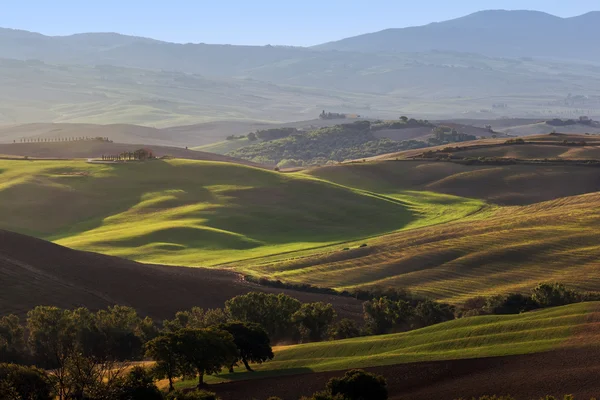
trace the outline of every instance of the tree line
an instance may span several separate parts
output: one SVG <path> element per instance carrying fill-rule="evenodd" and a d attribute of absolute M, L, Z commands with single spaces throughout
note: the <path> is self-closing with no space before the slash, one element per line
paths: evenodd
<path fill-rule="evenodd" d="M 124 152 L 119 154 L 113 155 L 102 155 L 101 158 L 104 161 L 133 161 L 131 160 L 141 161 L 150 159 L 154 158 L 154 154 L 153 154 L 152 150 L 146 149 L 139 149 L 132 152 Z"/>
<path fill-rule="evenodd" d="M 198 307 L 176 313 L 174 317 L 158 323 L 147 317 L 143 318 L 131 307 L 115 306 L 94 312 L 83 307 L 71 310 L 41 305 L 28 312 L 25 321 L 14 315 L 2 316 L 0 323 L 0 398 L 17 399 L 26 398 L 45 399 L 45 392 L 60 399 L 126 399 L 131 390 L 147 393 L 155 393 L 154 379 L 167 379 L 172 392 L 177 378 L 196 378 L 200 389 L 204 384 L 204 378 L 225 369 L 232 373 L 237 365 L 252 372 L 251 365 L 270 361 L 274 358 L 271 343 L 315 342 L 405 331 L 440 323 L 456 318 L 488 314 L 509 314 L 600 299 L 600 294 L 574 291 L 559 283 L 544 283 L 535 287 L 529 295 L 513 294 L 473 298 L 458 307 L 414 296 L 405 291 L 381 292 L 363 303 L 363 323 L 349 319 L 339 319 L 332 305 L 324 302 L 304 303 L 288 295 L 253 292 L 227 300 L 223 308 L 205 310 Z M 153 361 L 152 368 L 130 369 L 131 362 Z M 22 392 L 34 390 L 42 397 L 22 397 Z"/>
<path fill-rule="evenodd" d="M 85 141 L 94 141 L 111 142 L 108 137 L 52 137 L 50 138 L 22 138 L 18 141 L 21 143 L 31 143 L 52 142 L 62 142 Z M 16 141 L 13 142 L 16 143 Z"/>

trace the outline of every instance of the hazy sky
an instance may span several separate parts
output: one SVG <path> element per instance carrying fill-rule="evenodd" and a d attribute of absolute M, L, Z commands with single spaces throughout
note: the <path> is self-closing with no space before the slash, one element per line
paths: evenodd
<path fill-rule="evenodd" d="M 191 42 L 244 44 L 311 45 L 388 28 L 412 26 L 459 17 L 482 9 L 534 9 L 565 17 L 573 16 L 600 9 L 600 2 L 595 0 L 364 0 L 134 0 L 1 0 L 0 5 L 0 27 L 15 28 L 39 32 L 50 35 L 63 35 L 85 32 L 116 32 L 184 43 Z"/>

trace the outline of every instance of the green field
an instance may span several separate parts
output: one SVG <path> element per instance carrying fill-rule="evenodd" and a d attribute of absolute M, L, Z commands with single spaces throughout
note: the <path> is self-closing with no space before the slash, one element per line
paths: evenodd
<path fill-rule="evenodd" d="M 181 160 L 162 160 L 114 165 L 89 164 L 83 161 L 4 161 L 0 162 L 0 227 L 53 241 L 72 248 L 114 255 L 145 262 L 192 266 L 219 266 L 265 278 L 342 289 L 367 288 L 378 286 L 410 289 L 414 293 L 457 304 L 473 296 L 528 291 L 541 281 L 558 281 L 581 290 L 600 291 L 600 246 L 597 241 L 600 194 L 571 195 L 598 191 L 597 170 L 589 167 L 537 167 L 520 165 L 475 167 L 439 162 L 387 162 L 337 166 L 298 173 L 282 173 L 227 163 Z M 504 207 L 486 203 L 500 197 L 508 202 L 522 202 L 529 205 Z"/>
<path fill-rule="evenodd" d="M 248 145 L 250 143 L 247 138 L 243 138 L 245 139 L 227 140 L 223 141 L 201 146 L 190 148 L 193 150 L 214 153 L 224 155 L 228 153 L 236 150 Z"/>
<path fill-rule="evenodd" d="M 0 228 L 20 232 L 55 241 L 68 247 L 120 256 L 141 261 L 195 266 L 215 264 L 325 246 L 410 228 L 439 223 L 473 214 L 486 207 L 483 202 L 423 192 L 405 192 L 403 196 L 389 197 L 332 183 L 301 174 L 285 174 L 233 164 L 179 160 L 158 160 L 150 162 L 115 165 L 89 164 L 83 161 L 0 161 Z"/>
<path fill-rule="evenodd" d="M 577 304 L 515 315 L 474 317 L 460 319 L 404 333 L 341 340 L 280 347 L 275 348 L 275 357 L 273 361 L 253 366 L 255 373 L 242 372 L 242 367 L 234 374 L 222 374 L 212 378 L 213 382 L 228 380 L 237 380 L 298 373 L 331 371 L 429 361 L 504 356 L 537 353 L 572 346 L 585 346 L 598 341 L 597 333 L 589 328 L 598 317 L 600 310 L 600 303 L 581 303 Z"/>

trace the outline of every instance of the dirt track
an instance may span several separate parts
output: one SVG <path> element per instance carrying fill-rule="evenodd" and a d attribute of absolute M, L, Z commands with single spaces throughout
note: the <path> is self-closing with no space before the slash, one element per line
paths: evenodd
<path fill-rule="evenodd" d="M 468 399 L 488 394 L 504 395 L 509 394 L 519 399 L 533 399 L 550 394 L 561 397 L 565 394 L 574 394 L 577 399 L 587 399 L 600 395 L 600 346 L 578 349 L 562 350 L 538 354 L 492 358 L 421 363 L 372 368 L 368 370 L 385 376 L 388 382 L 391 400 L 453 400 L 461 397 Z M 324 388 L 327 381 L 332 377 L 344 375 L 342 371 L 325 373 L 307 374 L 229 383 L 211 386 L 210 390 L 215 391 L 225 400 L 262 400 L 272 396 L 278 396 L 284 400 L 297 400 L 300 396 L 309 395 Z"/>
<path fill-rule="evenodd" d="M 140 313 L 157 319 L 170 318 L 177 311 L 197 306 L 208 308 L 222 307 L 225 301 L 232 297 L 252 291 L 261 291 L 277 293 L 284 292 L 303 301 L 323 301 L 332 303 L 342 317 L 358 318 L 362 312 L 361 302 L 348 298 L 267 288 L 241 280 L 239 275 L 226 271 L 210 269 L 177 267 L 142 264 L 114 257 L 68 249 L 45 241 L 14 233 L 0 230 L 0 281 L 2 285 L 0 293 L 0 315 L 14 313 L 22 315 L 37 305 L 52 305 L 67 308 L 83 306 L 93 309 L 102 308 L 113 304 L 128 305 L 137 309 Z"/>

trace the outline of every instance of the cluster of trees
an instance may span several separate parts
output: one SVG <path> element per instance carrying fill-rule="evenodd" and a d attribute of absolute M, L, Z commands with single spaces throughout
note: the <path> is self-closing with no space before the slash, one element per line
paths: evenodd
<path fill-rule="evenodd" d="M 418 141 L 407 141 L 399 142 L 388 139 L 379 139 L 373 136 L 370 121 L 357 121 L 351 124 L 342 124 L 331 127 L 323 128 L 311 132 L 300 134 L 295 134 L 284 138 L 253 144 L 234 151 L 227 154 L 235 157 L 250 160 L 256 162 L 276 165 L 282 163 L 280 167 L 288 167 L 310 165 L 321 165 L 331 162 L 339 162 L 351 159 L 359 159 L 392 152 L 427 147 L 426 143 Z"/>
<path fill-rule="evenodd" d="M 134 160 L 141 161 L 151 159 L 155 157 L 151 149 L 139 149 L 132 152 L 125 152 L 115 155 L 102 155 L 102 161 L 130 161 Z"/>
<path fill-rule="evenodd" d="M 388 400 L 388 394 L 387 383 L 384 377 L 361 370 L 349 370 L 343 377 L 330 379 L 326 385 L 325 390 L 316 393 L 310 397 L 304 397 L 300 400 Z"/>
<path fill-rule="evenodd" d="M 230 135 L 226 137 L 226 140 L 231 141 L 236 140 L 240 140 L 246 138 L 246 135 L 240 135 L 238 136 L 234 135 Z"/>
<path fill-rule="evenodd" d="M 321 114 L 319 116 L 320 119 L 324 120 L 339 119 L 343 119 L 347 118 L 347 115 L 342 113 L 338 113 L 326 112 L 324 109 Z"/>
<path fill-rule="evenodd" d="M 383 297 L 373 299 L 364 303 L 363 306 L 365 321 L 365 327 L 364 332 L 375 335 L 406 331 L 444 322 L 455 319 L 455 311 L 454 307 L 448 304 L 427 300 L 414 300 L 412 301 L 403 299 L 393 300 L 387 297 Z"/>
<path fill-rule="evenodd" d="M 472 298 L 457 309 L 450 305 L 416 297 L 405 291 L 355 292 L 355 298 L 368 298 L 363 304 L 364 324 L 348 319 L 338 320 L 333 305 L 321 302 L 304 303 L 284 294 L 250 293 L 229 299 L 222 309 L 204 310 L 198 307 L 176 313 L 173 319 L 164 321 L 158 326 L 151 318 L 141 318 L 133 308 L 116 306 L 95 312 L 82 308 L 70 310 L 41 306 L 29 311 L 24 325 L 16 315 L 0 317 L 0 364 L 0 387 L 0 394 L 11 393 L 10 399 L 30 398 L 45 399 L 48 393 L 60 399 L 134 399 L 126 393 L 155 393 L 154 379 L 168 379 L 172 390 L 174 378 L 198 378 L 198 387 L 203 385 L 205 376 L 226 369 L 232 372 L 237 364 L 252 372 L 251 364 L 273 360 L 271 342 L 312 342 L 405 331 L 440 323 L 456 318 L 487 314 L 509 314 L 600 299 L 600 294 L 578 292 L 558 283 L 543 283 L 534 288 L 529 295 L 515 294 Z M 155 360 L 152 369 L 130 369 L 130 361 Z M 40 397 L 24 397 L 20 394 L 34 389 Z M 336 400 L 336 391 L 332 389 L 329 394 Z M 314 399 L 328 399 L 324 393 Z"/>
<path fill-rule="evenodd" d="M 18 141 L 21 143 L 31 143 L 52 142 L 61 142 L 84 141 L 96 141 L 111 142 L 108 137 L 55 137 L 53 138 L 23 138 Z"/>
<path fill-rule="evenodd" d="M 273 129 L 258 130 L 254 133 L 249 133 L 248 137 L 250 141 L 259 139 L 263 141 L 268 141 L 280 139 L 284 138 L 301 133 L 302 132 L 295 128 L 271 128 Z M 253 134 L 253 139 L 249 136 Z"/>
<path fill-rule="evenodd" d="M 567 126 L 575 125 L 580 121 L 573 119 L 567 119 L 565 120 L 556 118 L 551 120 L 546 121 L 547 125 L 560 127 Z"/>
<path fill-rule="evenodd" d="M 373 136 L 374 131 L 385 129 L 399 129 L 422 126 L 427 127 L 434 127 L 428 120 L 418 120 L 402 116 L 399 121 L 360 121 L 323 128 L 308 132 L 302 132 L 292 128 L 271 129 L 249 134 L 248 139 L 253 142 L 261 138 L 261 143 L 256 143 L 228 153 L 228 155 L 260 163 L 277 165 L 278 168 L 289 168 L 313 165 L 322 165 L 349 160 L 366 158 L 401 151 L 421 148 L 448 143 L 475 140 L 475 136 L 462 133 L 447 127 L 435 127 L 433 132 L 434 136 L 427 142 L 414 140 L 402 141 L 396 141 L 386 138 L 380 139 Z"/>
<path fill-rule="evenodd" d="M 399 121 L 380 121 L 382 120 L 374 121 L 371 125 L 371 130 L 374 131 L 390 129 L 402 129 L 420 127 L 434 127 L 435 125 L 427 120 L 418 120 L 413 118 L 409 118 L 405 116 L 401 116 Z"/>
<path fill-rule="evenodd" d="M 443 126 L 440 126 L 433 129 L 432 133 L 433 137 L 428 139 L 428 143 L 433 146 L 467 141 L 476 140 L 477 138 L 476 136 L 458 132 L 457 130 L 452 128 Z"/>
<path fill-rule="evenodd" d="M 568 288 L 563 283 L 539 283 L 532 291 L 529 295 L 517 293 L 487 297 L 480 296 L 467 300 L 458 311 L 457 315 L 464 317 L 493 314 L 516 314 L 537 309 L 560 306 L 587 301 L 596 301 L 600 300 L 600 293 L 581 292 Z"/>

